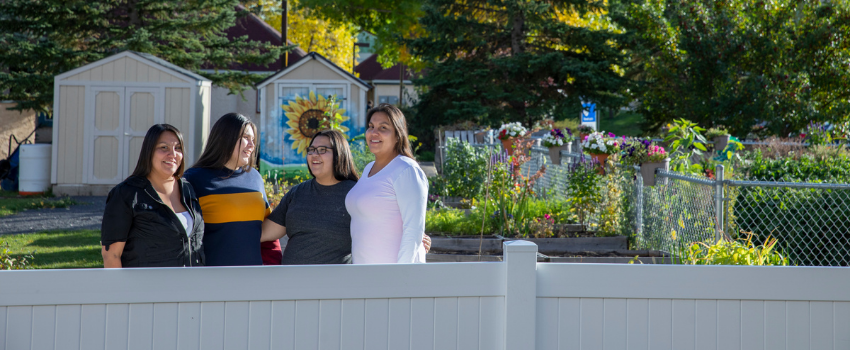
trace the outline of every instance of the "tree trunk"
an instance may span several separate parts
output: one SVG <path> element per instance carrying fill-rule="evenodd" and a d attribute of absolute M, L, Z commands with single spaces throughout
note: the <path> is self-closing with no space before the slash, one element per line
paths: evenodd
<path fill-rule="evenodd" d="M 141 27 L 141 24 L 139 16 L 139 11 L 137 6 L 138 0 L 130 0 L 128 2 L 129 12 L 128 10 L 129 20 L 129 25 L 132 27 Z"/>
<path fill-rule="evenodd" d="M 513 26 L 511 34 L 512 56 L 523 52 L 523 48 L 522 41 L 524 21 L 524 17 L 522 13 L 518 11 L 516 15 L 513 20 Z"/>

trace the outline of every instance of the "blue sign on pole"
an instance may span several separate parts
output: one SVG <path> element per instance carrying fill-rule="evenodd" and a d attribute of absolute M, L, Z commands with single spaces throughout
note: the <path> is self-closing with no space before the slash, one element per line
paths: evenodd
<path fill-rule="evenodd" d="M 597 106 L 592 103 L 582 103 L 581 122 L 591 122 L 595 123 L 597 120 L 595 107 Z"/>

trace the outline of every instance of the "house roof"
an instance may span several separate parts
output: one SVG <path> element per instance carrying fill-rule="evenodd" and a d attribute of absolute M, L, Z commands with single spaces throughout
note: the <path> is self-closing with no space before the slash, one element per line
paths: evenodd
<path fill-rule="evenodd" d="M 398 82 L 400 78 L 400 64 L 397 64 L 389 68 L 384 69 L 377 60 L 377 55 L 371 55 L 371 56 L 359 64 L 355 68 L 355 72 L 359 73 L 361 79 L 368 81 L 393 81 Z M 410 81 L 413 76 L 412 72 L 408 69 L 405 69 L 404 74 L 404 80 Z"/>
<path fill-rule="evenodd" d="M 354 70 L 357 74 L 358 73 L 360 78 L 367 81 L 374 79 L 374 76 L 381 72 L 384 68 L 377 61 L 377 55 L 371 55 L 365 60 L 357 65 Z"/>
<path fill-rule="evenodd" d="M 373 88 L 368 83 L 338 66 L 323 56 L 315 52 L 309 52 L 304 58 L 293 64 L 291 64 L 286 68 L 275 73 L 258 83 L 256 87 L 258 90 L 263 87 L 278 79 L 282 76 L 296 69 L 311 60 L 315 60 L 327 66 L 341 75 L 351 82 L 361 85 L 361 87 L 367 90 Z"/>
<path fill-rule="evenodd" d="M 247 36 L 249 41 L 269 43 L 277 46 L 281 45 L 282 40 L 280 31 L 271 26 L 254 14 L 250 12 L 241 5 L 237 5 L 237 12 L 248 12 L 245 16 L 237 18 L 235 25 L 225 30 L 228 39 L 232 40 L 240 37 Z M 203 69 L 227 69 L 243 71 L 280 71 L 283 67 L 281 58 L 266 66 L 251 64 L 243 64 L 245 65 L 234 64 L 227 68 L 210 66 L 204 66 Z M 308 54 L 301 47 L 297 47 L 289 52 L 288 64 L 292 65 Z M 295 44 L 287 39 L 287 44 L 293 45 Z"/>

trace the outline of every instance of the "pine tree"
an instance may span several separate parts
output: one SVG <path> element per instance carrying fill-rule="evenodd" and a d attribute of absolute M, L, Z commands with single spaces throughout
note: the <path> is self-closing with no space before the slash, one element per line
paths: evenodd
<path fill-rule="evenodd" d="M 286 48 L 277 47 L 264 43 L 252 42 L 244 38 L 229 40 L 223 31 L 233 25 L 238 17 L 246 14 L 237 12 L 238 0 L 195 0 L 173 1 L 143 0 L 6 0 L 0 2 L 0 100 L 18 100 L 17 109 L 31 109 L 48 113 L 53 100 L 53 79 L 56 75 L 125 50 L 131 50 L 149 53 L 207 77 L 216 85 L 230 88 L 233 93 L 263 78 L 241 72 L 225 71 L 206 73 L 200 71 L 202 66 L 229 67 L 234 63 L 267 65 L 275 61 Z"/>
<path fill-rule="evenodd" d="M 617 67 L 625 58 L 617 45 L 618 32 L 610 29 L 588 27 L 587 23 L 577 23 L 569 20 L 592 15 L 597 16 L 605 11 L 604 3 L 584 0 L 425 0 L 425 14 L 421 20 L 426 35 L 407 42 L 413 54 L 422 57 L 429 65 L 426 77 L 414 81 L 424 91 L 417 106 L 418 119 L 432 125 L 444 125 L 463 120 L 492 125 L 510 121 L 519 121 L 531 127 L 535 121 L 550 117 L 561 119 L 578 117 L 582 102 L 594 102 L 611 106 L 619 103 L 618 93 L 625 83 Z"/>

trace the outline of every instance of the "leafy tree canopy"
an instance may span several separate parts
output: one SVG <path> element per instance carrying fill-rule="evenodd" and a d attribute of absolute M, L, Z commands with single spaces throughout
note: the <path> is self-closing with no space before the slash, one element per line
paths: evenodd
<path fill-rule="evenodd" d="M 310 9 L 311 14 L 334 23 L 347 23 L 375 35 L 377 39 L 374 51 L 378 56 L 379 62 L 385 67 L 389 67 L 398 62 L 403 62 L 410 65 L 421 66 L 418 58 L 411 55 L 408 48 L 398 39 L 405 38 L 414 38 L 424 35 L 424 31 L 418 20 L 424 15 L 423 8 L 423 0 L 297 0 L 296 9 Z"/>
<path fill-rule="evenodd" d="M 632 50 L 627 75 L 638 84 L 631 92 L 648 123 L 644 129 L 657 129 L 676 118 L 688 118 L 705 127 L 726 125 L 732 134 L 745 136 L 757 125 L 770 133 L 784 136 L 802 129 L 811 121 L 845 122 L 850 116 L 850 14 L 850 4 L 844 1 L 748 0 L 622 0 L 616 4 L 611 18 L 628 31 L 624 43 Z"/>
<path fill-rule="evenodd" d="M 620 100 L 618 94 L 625 81 L 618 66 L 625 57 L 617 42 L 620 33 L 603 20 L 607 5 L 602 1 L 575 0 L 426 0 L 421 22 L 426 34 L 419 38 L 406 41 L 413 54 L 421 57 L 429 64 L 426 76 L 414 82 L 422 89 L 418 106 L 419 119 L 435 125 L 447 125 L 463 119 L 491 126 L 510 121 L 519 121 L 530 126 L 536 121 L 549 117 L 560 119 L 579 116 L 582 101 L 616 106 Z"/>
<path fill-rule="evenodd" d="M 31 109 L 48 112 L 53 100 L 53 77 L 59 74 L 125 50 L 132 50 L 149 53 L 208 77 L 216 85 L 230 88 L 232 92 L 242 91 L 244 85 L 254 83 L 261 77 L 238 72 L 226 71 L 206 73 L 200 71 L 202 66 L 229 67 L 234 63 L 266 65 L 275 61 L 286 48 L 248 41 L 246 37 L 229 40 L 223 32 L 233 25 L 239 16 L 248 14 L 237 12 L 238 0 L 194 0 L 172 1 L 136 0 L 5 0 L 0 3 L 0 100 L 14 100 L 19 102 L 17 109 Z"/>
<path fill-rule="evenodd" d="M 321 18 L 308 8 L 301 7 L 298 0 L 288 0 L 289 9 L 288 14 L 288 28 L 287 39 L 308 52 L 317 52 L 349 72 L 353 70 L 352 64 L 353 46 L 356 40 L 357 27 L 351 23 L 337 22 Z M 278 30 L 281 28 L 282 10 L 281 0 L 260 0 L 245 3 L 267 23 Z"/>

